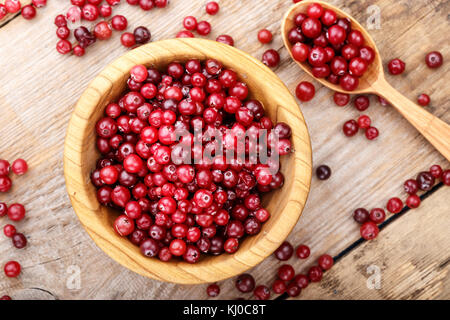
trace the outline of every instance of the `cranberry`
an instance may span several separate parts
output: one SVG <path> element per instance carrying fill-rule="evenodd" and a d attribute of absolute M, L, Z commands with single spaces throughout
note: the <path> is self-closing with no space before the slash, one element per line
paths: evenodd
<path fill-rule="evenodd" d="M 28 166 L 26 161 L 22 159 L 16 159 L 12 164 L 11 169 L 13 173 L 17 175 L 21 175 L 25 174 L 28 170 Z"/>
<path fill-rule="evenodd" d="M 67 24 L 67 22 L 65 16 L 60 14 L 61 15 L 56 16 L 54 22 L 54 24 L 58 27 L 66 26 Z"/>
<path fill-rule="evenodd" d="M 187 30 L 183 30 L 181 31 L 176 34 L 176 38 L 193 38 L 195 37 L 193 33 Z"/>
<path fill-rule="evenodd" d="M 10 163 L 6 160 L 0 159 L 0 176 L 5 176 L 9 175 L 10 171 Z"/>
<path fill-rule="evenodd" d="M 106 166 L 100 170 L 100 177 L 103 182 L 107 184 L 113 184 L 118 180 L 119 174 L 119 170 L 114 166 Z"/>
<path fill-rule="evenodd" d="M 297 43 L 292 47 L 291 52 L 294 59 L 300 62 L 304 62 L 308 59 L 309 55 L 309 47 L 305 44 L 301 43 Z"/>
<path fill-rule="evenodd" d="M 271 42 L 273 37 L 272 33 L 268 30 L 267 29 L 263 29 L 258 32 L 258 39 L 261 43 L 266 44 Z"/>
<path fill-rule="evenodd" d="M 311 66 L 315 67 L 319 67 L 323 66 L 326 62 L 328 57 L 326 51 L 321 47 L 315 47 L 309 51 L 309 53 L 308 60 Z"/>
<path fill-rule="evenodd" d="M 23 219 L 25 217 L 26 211 L 23 205 L 16 203 L 14 203 L 8 207 L 8 211 L 7 214 L 9 219 L 13 221 L 19 221 Z"/>
<path fill-rule="evenodd" d="M 136 43 L 136 42 L 135 38 L 133 34 L 128 32 L 126 32 L 121 35 L 121 41 L 122 45 L 128 48 L 133 47 Z"/>
<path fill-rule="evenodd" d="M 21 272 L 21 266 L 18 262 L 14 261 L 10 261 L 6 263 L 4 267 L 4 272 L 7 277 L 14 278 L 19 276 Z"/>
<path fill-rule="evenodd" d="M 18 12 L 21 8 L 21 2 L 18 0 L 5 0 L 4 4 L 8 13 L 14 13 Z"/>
<path fill-rule="evenodd" d="M 263 222 L 267 221 L 270 217 L 270 213 L 265 209 L 261 208 L 255 212 L 255 218 L 259 220 L 257 221 Z"/>
<path fill-rule="evenodd" d="M 318 19 L 323 16 L 324 11 L 323 7 L 320 4 L 316 3 L 312 3 L 314 4 L 310 4 L 307 8 L 307 14 L 309 17 Z"/>
<path fill-rule="evenodd" d="M 370 64 L 374 61 L 375 57 L 375 52 L 372 48 L 365 46 L 364 46 L 359 49 L 359 56 L 369 64 Z"/>
<path fill-rule="evenodd" d="M 298 99 L 305 102 L 309 101 L 314 97 L 315 93 L 315 88 L 313 84 L 309 82 L 305 81 L 302 81 L 297 85 L 296 90 L 296 95 Z"/>
<path fill-rule="evenodd" d="M 2 202 L 0 202 L 0 217 L 4 216 L 6 215 L 8 210 L 6 209 L 8 209 L 6 204 Z"/>
<path fill-rule="evenodd" d="M 300 274 L 296 276 L 293 281 L 300 289 L 304 289 L 308 286 L 309 282 L 309 278 L 306 275 Z"/>
<path fill-rule="evenodd" d="M 420 94 L 417 99 L 419 105 L 424 106 L 428 106 L 430 102 L 430 97 L 426 94 Z"/>
<path fill-rule="evenodd" d="M 283 265 L 278 269 L 278 278 L 281 280 L 285 281 L 289 281 L 293 279 L 295 275 L 295 271 L 293 267 L 291 265 L 287 264 Z"/>
<path fill-rule="evenodd" d="M 291 44 L 295 44 L 299 42 L 305 42 L 306 40 L 306 38 L 302 33 L 300 28 L 294 28 L 290 30 L 288 34 L 288 39 Z"/>
<path fill-rule="evenodd" d="M 308 277 L 310 282 L 318 282 L 322 279 L 323 273 L 322 269 L 318 266 L 312 266 L 308 271 Z"/>
<path fill-rule="evenodd" d="M 197 24 L 197 28 L 196 29 L 198 34 L 204 36 L 208 35 L 211 31 L 211 26 L 209 22 L 205 21 L 201 21 Z"/>
<path fill-rule="evenodd" d="M 310 253 L 310 248 L 308 246 L 304 245 L 299 245 L 296 250 L 296 254 L 298 258 L 303 259 L 305 259 L 309 257 Z"/>
<path fill-rule="evenodd" d="M 346 122 L 345 122 L 343 126 L 343 130 L 344 134 L 348 137 L 354 136 L 358 131 L 358 123 L 354 120 L 350 120 Z"/>
<path fill-rule="evenodd" d="M 365 134 L 365 135 L 368 140 L 372 140 L 378 137 L 379 133 L 378 129 L 374 127 L 370 127 L 366 129 Z"/>
<path fill-rule="evenodd" d="M 337 76 L 342 76 L 346 74 L 347 72 L 348 66 L 347 61 L 343 58 L 339 56 L 338 56 L 336 57 L 335 57 L 331 60 L 330 67 L 332 73 Z"/>
<path fill-rule="evenodd" d="M 326 180 L 330 178 L 331 174 L 331 169 L 326 165 L 322 165 L 318 167 L 317 167 L 316 171 L 316 175 L 319 180 Z"/>
<path fill-rule="evenodd" d="M 369 116 L 365 115 L 361 115 L 358 119 L 357 121 L 358 123 L 358 127 L 362 129 L 366 129 L 370 127 L 371 123 L 371 120 Z"/>
<path fill-rule="evenodd" d="M 143 241 L 140 246 L 140 250 L 143 255 L 147 257 L 153 257 L 157 255 L 158 255 L 160 248 L 157 241 L 153 239 L 147 239 Z"/>
<path fill-rule="evenodd" d="M 188 16 L 183 19 L 183 24 L 184 28 L 191 31 L 196 29 L 197 27 L 197 19 L 195 17 L 191 16 Z"/>
<path fill-rule="evenodd" d="M 111 199 L 113 203 L 120 207 L 125 207 L 126 203 L 130 200 L 131 196 L 129 190 L 123 186 L 118 186 L 114 188 L 112 193 L 111 194 Z M 119 177 L 119 181 L 123 184 L 120 180 L 120 175 Z"/>
<path fill-rule="evenodd" d="M 272 290 L 277 294 L 281 294 L 285 293 L 287 287 L 284 281 L 278 279 L 273 283 L 272 288 Z"/>
<path fill-rule="evenodd" d="M 403 207 L 403 203 L 400 198 L 395 197 L 390 199 L 389 200 L 386 206 L 388 211 L 395 214 L 395 213 L 399 213 L 402 209 Z"/>
<path fill-rule="evenodd" d="M 341 54 L 343 58 L 350 61 L 351 60 L 359 56 L 360 55 L 360 51 L 357 46 L 356 46 L 352 44 L 348 44 L 344 46 L 341 51 Z M 362 57 L 360 57 L 367 65 L 369 62 L 367 60 Z"/>
<path fill-rule="evenodd" d="M 140 26 L 136 28 L 133 33 L 135 41 L 138 44 L 144 44 L 150 41 L 151 37 L 151 33 L 150 32 L 147 28 L 143 26 Z"/>
<path fill-rule="evenodd" d="M 407 199 L 406 200 L 406 205 L 410 208 L 416 208 L 420 206 L 421 201 L 420 197 L 414 194 L 413 195 L 409 195 Z"/>
<path fill-rule="evenodd" d="M 347 75 L 342 76 L 339 81 L 341 88 L 347 91 L 354 91 L 358 86 L 359 82 L 358 78 L 349 74 L 345 74 Z"/>
<path fill-rule="evenodd" d="M 437 165 L 433 165 L 430 167 L 430 171 L 429 171 L 433 177 L 437 179 L 441 178 L 442 174 L 443 174 L 443 170 L 442 170 L 441 166 Z"/>
<path fill-rule="evenodd" d="M 381 208 L 375 208 L 370 211 L 369 218 L 371 221 L 377 224 L 384 222 L 386 216 L 385 211 Z"/>
<path fill-rule="evenodd" d="M 411 195 L 414 194 L 416 194 L 419 188 L 419 185 L 417 181 L 413 179 L 410 179 L 406 181 L 405 180 L 404 187 L 405 192 L 406 192 Z"/>
<path fill-rule="evenodd" d="M 321 18 L 322 23 L 326 26 L 330 26 L 336 23 L 337 19 L 337 15 L 333 10 L 325 9 Z"/>
<path fill-rule="evenodd" d="M 425 61 L 428 67 L 431 68 L 436 68 L 440 67 L 443 63 L 443 57 L 441 53 L 437 51 L 433 51 L 433 52 L 428 53 L 425 58 Z"/>
<path fill-rule="evenodd" d="M 61 54 L 68 54 L 72 49 L 72 45 L 69 41 L 65 40 L 61 40 L 57 42 L 57 46 L 56 47 L 57 51 Z"/>
<path fill-rule="evenodd" d="M 405 64 L 402 60 L 398 59 L 392 59 L 388 64 L 388 69 L 391 75 L 398 75 L 404 72 L 405 68 Z"/>
<path fill-rule="evenodd" d="M 256 287 L 253 294 L 257 300 L 268 300 L 270 297 L 270 290 L 267 286 L 261 285 Z"/>
<path fill-rule="evenodd" d="M 99 11 L 97 6 L 90 4 L 85 4 L 83 7 L 81 12 L 82 18 L 88 21 L 95 21 L 99 16 Z"/>
<path fill-rule="evenodd" d="M 301 26 L 301 30 L 306 37 L 311 38 L 315 38 L 319 36 L 321 32 L 322 28 L 322 24 L 321 23 L 318 19 L 309 17 L 303 21 Z"/>
<path fill-rule="evenodd" d="M 369 212 L 364 208 L 359 208 L 354 211 L 353 216 L 354 220 L 359 223 L 362 224 L 368 221 L 369 219 Z"/>
<path fill-rule="evenodd" d="M 318 263 L 322 270 L 326 271 L 327 270 L 331 269 L 334 263 L 334 259 L 329 255 L 327 254 L 323 254 L 325 255 L 321 255 L 318 260 Z"/>
<path fill-rule="evenodd" d="M 234 253 L 238 250 L 239 246 L 239 240 L 236 238 L 229 238 L 225 241 L 224 246 L 225 253 L 226 252 L 231 254 Z"/>
<path fill-rule="evenodd" d="M 435 178 L 434 177 L 431 173 L 427 172 L 420 172 L 417 177 L 416 180 L 418 183 L 419 189 L 424 191 L 428 191 L 431 190 L 435 182 Z"/>
<path fill-rule="evenodd" d="M 232 37 L 228 35 L 224 34 L 225 35 L 219 35 L 216 39 L 217 42 L 219 42 L 232 46 L 234 46 L 234 41 Z"/>
<path fill-rule="evenodd" d="M 64 40 L 65 39 L 66 39 L 70 36 L 70 32 L 69 28 L 66 27 L 68 26 L 62 26 L 57 28 L 56 33 L 57 37 Z"/>
<path fill-rule="evenodd" d="M 100 16 L 104 17 L 108 17 L 111 16 L 112 12 L 112 8 L 111 6 L 106 4 L 101 4 L 103 5 L 99 6 L 99 12 Z"/>
<path fill-rule="evenodd" d="M 263 53 L 262 60 L 263 63 L 269 67 L 272 68 L 276 67 L 279 63 L 280 62 L 280 58 L 279 54 L 276 50 L 272 49 L 269 49 Z"/>
<path fill-rule="evenodd" d="M 12 237 L 12 242 L 15 248 L 20 249 L 25 248 L 27 244 L 27 240 L 23 233 L 15 233 Z"/>
<path fill-rule="evenodd" d="M 350 74 L 355 76 L 360 77 L 366 72 L 367 68 L 367 64 L 364 59 L 360 58 L 361 57 L 352 58 L 349 64 L 349 72 Z"/>
<path fill-rule="evenodd" d="M 186 251 L 186 242 L 180 239 L 173 239 L 170 244 L 169 249 L 172 255 L 177 256 L 182 256 Z"/>
<path fill-rule="evenodd" d="M 241 274 L 236 280 L 235 285 L 238 290 L 243 293 L 247 293 L 253 291 L 255 287 L 255 281 L 253 277 L 249 274 Z"/>
<path fill-rule="evenodd" d="M 373 222 L 370 221 L 365 223 L 361 226 L 360 231 L 361 237 L 365 239 L 366 240 L 371 240 L 377 237 L 379 230 L 378 226 Z"/>
<path fill-rule="evenodd" d="M 134 227 L 134 222 L 129 219 L 126 215 L 121 215 L 115 220 L 114 225 L 114 230 L 121 236 L 127 236 L 131 234 L 134 230 L 135 226 Z"/>
<path fill-rule="evenodd" d="M 347 105 L 350 100 L 350 95 L 343 93 L 335 92 L 333 97 L 335 104 L 339 106 L 343 106 Z"/>
<path fill-rule="evenodd" d="M 0 297 L 0 300 L 11 300 L 13 299 L 9 296 L 7 295 L 3 295 L 5 296 Z M 0 18 L 1 20 L 1 15 Z M 1 11 L 1 7 L 0 9 Z"/>
<path fill-rule="evenodd" d="M 155 6 L 158 8 L 165 8 L 167 5 L 169 0 L 154 0 Z"/>
<path fill-rule="evenodd" d="M 12 238 L 16 233 L 16 229 L 13 225 L 9 224 L 8 224 L 4 226 L 3 230 L 6 237 Z"/>
<path fill-rule="evenodd" d="M 442 175 L 442 180 L 444 184 L 444 185 L 449 186 L 450 184 L 450 170 L 445 170 Z"/>
<path fill-rule="evenodd" d="M 31 5 L 27 5 L 23 7 L 21 13 L 23 18 L 29 20 L 33 19 L 36 15 L 36 8 Z"/>
<path fill-rule="evenodd" d="M 211 14 L 209 15 L 214 15 L 218 13 L 219 9 L 219 5 L 218 3 L 214 1 L 211 1 L 207 3 L 205 7 L 206 13 Z"/>
<path fill-rule="evenodd" d="M 208 296 L 211 297 L 217 297 L 220 293 L 220 287 L 216 284 L 212 284 L 208 286 L 206 290 Z"/>
<path fill-rule="evenodd" d="M 340 44 L 344 42 L 346 38 L 346 32 L 344 28 L 338 25 L 332 25 L 328 30 L 328 39 L 331 44 L 336 45 Z"/>
<path fill-rule="evenodd" d="M 185 253 L 183 254 L 183 258 L 186 262 L 191 263 L 195 263 L 199 260 L 201 252 L 200 251 L 196 246 L 192 245 L 187 245 Z"/>

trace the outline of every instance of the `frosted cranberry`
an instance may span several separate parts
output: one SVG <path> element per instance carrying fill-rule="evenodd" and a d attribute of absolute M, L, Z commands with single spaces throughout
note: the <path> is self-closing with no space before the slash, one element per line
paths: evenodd
<path fill-rule="evenodd" d="M 301 26 L 301 30 L 306 37 L 311 38 L 315 38 L 320 35 L 322 28 L 321 22 L 318 19 L 309 17 L 303 21 Z"/>
<path fill-rule="evenodd" d="M 404 72 L 405 68 L 405 64 L 402 60 L 398 59 L 392 59 L 388 64 L 388 69 L 391 75 L 398 75 Z"/>
<path fill-rule="evenodd" d="M 291 265 L 287 264 L 286 264 L 279 267 L 278 272 L 277 274 L 279 279 L 285 281 L 289 281 L 293 279 L 295 275 L 295 271 L 293 267 Z"/>
<path fill-rule="evenodd" d="M 72 46 L 70 42 L 66 40 L 61 40 L 57 42 L 56 49 L 60 54 L 67 54 L 72 50 Z"/>
<path fill-rule="evenodd" d="M 309 82 L 305 81 L 302 81 L 297 85 L 296 90 L 296 95 L 298 99 L 305 102 L 309 101 L 314 97 L 315 93 L 315 88 L 313 84 Z"/>
<path fill-rule="evenodd" d="M 270 290 L 267 286 L 261 285 L 256 287 L 253 293 L 257 301 L 258 300 L 268 300 L 270 297 Z"/>
<path fill-rule="evenodd" d="M 36 8 L 31 5 L 27 5 L 22 8 L 21 14 L 23 18 L 29 20 L 33 19 L 36 15 Z"/>
<path fill-rule="evenodd" d="M 198 34 L 204 36 L 208 35 L 211 31 L 211 26 L 209 22 L 205 21 L 201 21 L 197 24 L 197 28 L 196 29 Z"/>
<path fill-rule="evenodd" d="M 5 225 L 3 229 L 4 233 L 5 236 L 11 238 L 12 238 L 15 233 L 16 235 L 16 229 L 13 225 L 9 224 Z"/>
<path fill-rule="evenodd" d="M 239 240 L 235 238 L 229 238 L 225 241 L 224 246 L 224 251 L 231 254 L 236 252 L 238 250 L 239 246 Z"/>
<path fill-rule="evenodd" d="M 140 26 L 136 28 L 133 33 L 135 40 L 136 43 L 139 44 L 144 44 L 150 41 L 151 37 L 151 33 L 150 32 L 147 28 L 143 26 Z"/>
<path fill-rule="evenodd" d="M 296 276 L 293 281 L 300 289 L 304 289 L 308 286 L 309 282 L 309 280 L 307 276 L 302 274 L 300 274 Z"/>
<path fill-rule="evenodd" d="M 378 226 L 373 222 L 366 222 L 361 226 L 360 231 L 361 237 L 365 239 L 366 240 L 371 240 L 377 237 L 379 230 Z"/>
<path fill-rule="evenodd" d="M 17 175 L 21 175 L 25 174 L 28 170 L 28 166 L 26 161 L 22 159 L 16 159 L 12 164 L 11 169 L 13 173 Z"/>
<path fill-rule="evenodd" d="M 253 277 L 249 274 L 241 274 L 236 280 L 235 285 L 238 290 L 242 293 L 247 293 L 253 291 L 255 287 L 255 281 Z"/>
<path fill-rule="evenodd" d="M 258 32 L 258 39 L 261 43 L 266 44 L 271 42 L 273 37 L 272 33 L 268 30 L 267 29 L 263 29 Z"/>
<path fill-rule="evenodd" d="M 381 208 L 375 208 L 370 211 L 369 218 L 371 221 L 377 224 L 384 222 L 386 216 L 385 211 Z"/>
<path fill-rule="evenodd" d="M 419 185 L 417 181 L 413 179 L 410 179 L 406 181 L 405 180 L 404 187 L 405 192 L 411 195 L 414 194 L 416 194 L 419 188 Z"/>
<path fill-rule="evenodd" d="M 282 243 L 274 253 L 274 254 L 277 259 L 281 261 L 285 261 L 289 259 L 292 255 L 294 251 L 294 249 L 290 243 L 286 241 Z"/>
<path fill-rule="evenodd" d="M 344 28 L 338 25 L 334 25 L 329 28 L 327 33 L 328 35 L 328 39 L 331 44 L 336 45 L 340 44 L 344 42 L 346 38 L 346 32 Z"/>
<path fill-rule="evenodd" d="M 371 124 L 371 120 L 369 116 L 365 115 L 361 115 L 357 120 L 359 128 L 364 129 L 365 129 L 369 128 Z"/>
<path fill-rule="evenodd" d="M 369 219 L 369 212 L 364 208 L 359 208 L 354 211 L 353 216 L 354 220 L 359 223 L 362 224 L 368 221 Z"/>
<path fill-rule="evenodd" d="M 445 170 L 442 174 L 442 181 L 446 186 L 450 186 L 450 170 Z"/>
<path fill-rule="evenodd" d="M 136 43 L 136 42 L 135 38 L 133 34 L 128 32 L 126 32 L 121 35 L 121 41 L 122 45 L 128 48 L 133 47 Z"/>
<path fill-rule="evenodd" d="M 206 13 L 213 15 L 217 14 L 220 8 L 218 3 L 214 1 L 211 1 L 207 3 L 205 7 Z"/>
<path fill-rule="evenodd" d="M 279 53 L 275 50 L 273 49 L 269 49 L 263 53 L 262 60 L 263 63 L 269 67 L 272 68 L 276 67 L 279 63 L 280 61 L 280 57 Z"/>
<path fill-rule="evenodd" d="M 342 88 L 343 89 L 347 91 L 354 91 L 358 86 L 359 82 L 358 78 L 349 74 L 343 75 L 340 79 L 339 83 Z"/>
<path fill-rule="evenodd" d="M 304 62 L 308 59 L 309 55 L 309 47 L 305 44 L 301 43 L 297 43 L 292 47 L 291 52 L 294 59 L 300 62 Z"/>
<path fill-rule="evenodd" d="M 19 276 L 21 272 L 21 266 L 18 262 L 14 261 L 10 261 L 6 263 L 4 267 L 4 272 L 7 277 L 14 278 Z"/>
<path fill-rule="evenodd" d="M 433 165 L 430 167 L 430 171 L 429 171 L 433 177 L 437 179 L 441 178 L 443 171 L 441 167 L 442 166 L 437 165 Z"/>
<path fill-rule="evenodd" d="M 420 94 L 417 99 L 419 105 L 424 106 L 428 106 L 430 102 L 430 97 L 426 94 Z"/>
<path fill-rule="evenodd" d="M 352 59 L 349 64 L 349 70 L 350 74 L 355 76 L 360 77 L 366 72 L 367 68 L 367 64 L 364 59 L 363 59 L 359 57 Z"/>
<path fill-rule="evenodd" d="M 273 283 L 272 288 L 272 290 L 277 294 L 281 294 L 285 293 L 287 287 L 284 281 L 278 279 Z"/>
<path fill-rule="evenodd" d="M 335 92 L 333 98 L 334 101 L 336 105 L 340 106 L 344 106 L 347 105 L 350 100 L 350 95 L 343 93 Z"/>
<path fill-rule="evenodd" d="M 12 237 L 12 242 L 15 248 L 20 249 L 25 248 L 27 244 L 27 240 L 23 233 L 15 233 Z"/>
<path fill-rule="evenodd" d="M 443 63 L 443 57 L 441 53 L 437 51 L 433 51 L 433 52 L 428 53 L 425 58 L 425 61 L 428 67 L 431 68 L 436 68 L 440 67 Z"/>
<path fill-rule="evenodd" d="M 131 234 L 134 230 L 135 226 L 133 221 L 125 215 L 120 215 L 114 222 L 114 230 L 121 236 L 127 236 Z"/>
<path fill-rule="evenodd" d="M 365 111 L 370 105 L 370 101 L 368 97 L 364 95 L 363 95 L 356 97 L 354 101 L 353 100 L 355 108 L 360 111 Z"/>
<path fill-rule="evenodd" d="M 143 255 L 147 257 L 154 257 L 159 254 L 160 247 L 157 241 L 153 239 L 145 239 L 140 245 L 140 250 Z"/>
<path fill-rule="evenodd" d="M 421 201 L 420 197 L 414 194 L 415 195 L 410 195 L 406 200 L 406 205 L 410 208 L 412 209 L 416 208 L 420 206 Z"/>
<path fill-rule="evenodd" d="M 22 204 L 14 203 L 8 207 L 8 211 L 7 214 L 9 219 L 13 221 L 18 221 L 22 220 L 25 216 L 26 212 L 25 208 Z"/>
<path fill-rule="evenodd" d="M 435 182 L 435 178 L 434 177 L 431 173 L 427 172 L 420 172 L 417 177 L 416 180 L 418 183 L 419 188 L 424 191 L 428 191 L 431 190 Z"/>
<path fill-rule="evenodd" d="M 379 133 L 378 129 L 374 127 L 370 127 L 366 129 L 365 134 L 365 135 L 368 140 L 372 140 L 378 137 Z"/>
<path fill-rule="evenodd" d="M 350 120 L 346 122 L 345 122 L 343 126 L 343 130 L 344 134 L 348 137 L 354 136 L 358 131 L 358 123 L 354 120 Z"/>

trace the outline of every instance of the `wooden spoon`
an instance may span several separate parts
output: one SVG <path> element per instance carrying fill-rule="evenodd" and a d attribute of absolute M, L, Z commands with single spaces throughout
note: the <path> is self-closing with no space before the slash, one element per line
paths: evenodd
<path fill-rule="evenodd" d="M 351 92 L 343 90 L 340 86 L 331 83 L 325 79 L 315 78 L 319 82 L 335 91 L 351 94 L 364 94 L 373 93 L 386 99 L 450 162 L 450 126 L 418 105 L 412 102 L 390 85 L 385 78 L 381 57 L 375 43 L 369 33 L 353 18 L 341 10 L 327 3 L 320 1 L 306 0 L 300 2 L 289 9 L 284 18 L 282 25 L 282 34 L 284 43 L 292 57 L 291 50 L 292 46 L 288 39 L 288 32 L 295 26 L 294 21 L 295 15 L 301 12 L 306 13 L 308 6 L 313 3 L 320 3 L 324 8 L 334 10 L 340 18 L 348 18 L 352 24 L 352 28 L 358 30 L 363 34 L 367 44 L 375 50 L 376 56 L 374 61 L 360 80 L 358 88 Z M 311 68 L 307 62 L 303 63 L 296 61 L 302 68 L 305 71 L 312 76 Z"/>

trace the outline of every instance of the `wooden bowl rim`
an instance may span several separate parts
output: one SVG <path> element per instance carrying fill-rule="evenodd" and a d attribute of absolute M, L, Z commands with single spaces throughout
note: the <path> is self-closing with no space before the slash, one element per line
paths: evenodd
<path fill-rule="evenodd" d="M 275 251 L 293 229 L 301 215 L 309 193 L 312 171 L 312 154 L 309 134 L 303 116 L 295 99 L 281 80 L 265 65 L 245 52 L 224 44 L 209 40 L 199 39 L 170 39 L 147 44 L 130 51 L 112 62 L 93 79 L 76 104 L 67 129 L 64 152 L 64 173 L 68 194 L 75 212 L 84 228 L 98 247 L 113 259 L 125 267 L 141 275 L 158 280 L 183 284 L 196 284 L 219 281 L 240 274 L 257 265 Z M 146 258 L 137 251 L 129 249 L 123 242 L 128 240 L 117 236 L 113 239 L 108 235 L 97 214 L 107 209 L 92 201 L 86 201 L 89 197 L 87 188 L 91 181 L 84 176 L 81 152 L 76 147 L 83 149 L 83 142 L 89 133 L 81 130 L 92 120 L 91 116 L 105 92 L 101 92 L 97 86 L 113 74 L 128 74 L 132 65 L 139 64 L 151 65 L 152 50 L 161 49 L 166 52 L 168 57 L 172 54 L 165 46 L 172 48 L 175 46 L 179 52 L 183 50 L 197 50 L 206 57 L 215 58 L 202 51 L 203 48 L 212 48 L 224 54 L 227 59 L 216 57 L 220 61 L 228 60 L 227 66 L 232 68 L 239 63 L 231 59 L 232 54 L 259 68 L 264 76 L 270 78 L 271 87 L 277 88 L 277 95 L 283 96 L 289 103 L 286 107 L 298 123 L 293 129 L 292 139 L 296 148 L 292 154 L 295 170 L 289 178 L 293 180 L 285 208 L 280 214 L 284 219 L 278 218 L 272 227 L 251 238 L 257 239 L 249 250 L 239 250 L 234 254 L 225 254 L 203 260 L 196 264 L 189 264 L 185 262 L 176 262 L 164 263 L 155 258 Z M 97 103 L 92 103 L 92 95 L 97 95 Z"/>

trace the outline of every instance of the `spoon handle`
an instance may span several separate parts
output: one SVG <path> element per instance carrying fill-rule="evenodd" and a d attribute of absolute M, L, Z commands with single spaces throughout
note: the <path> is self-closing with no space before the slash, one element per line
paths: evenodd
<path fill-rule="evenodd" d="M 439 118 L 424 110 L 424 108 L 412 102 L 394 88 L 384 79 L 379 80 L 371 86 L 377 94 L 383 97 L 387 100 L 436 148 L 446 159 L 450 161 L 450 125 L 439 119 Z"/>

